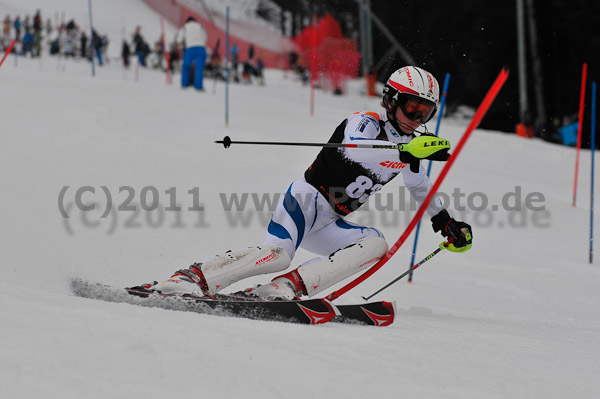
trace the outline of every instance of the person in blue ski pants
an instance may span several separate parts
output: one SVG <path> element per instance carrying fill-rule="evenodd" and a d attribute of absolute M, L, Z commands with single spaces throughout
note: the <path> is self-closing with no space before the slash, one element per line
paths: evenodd
<path fill-rule="evenodd" d="M 194 66 L 194 79 L 193 84 L 195 89 L 199 90 L 203 90 L 204 67 L 207 55 L 205 47 L 201 46 L 187 48 L 184 54 L 182 69 L 182 87 L 190 87 L 191 73 L 192 66 Z"/>
<path fill-rule="evenodd" d="M 192 64 L 194 66 L 194 87 L 198 90 L 203 90 L 204 68 L 207 54 L 206 51 L 207 35 L 203 26 L 193 17 L 189 17 L 186 22 L 177 33 L 176 38 L 176 42 L 185 42 L 186 49 L 184 53 L 183 59 L 181 83 L 183 88 L 190 86 Z"/>

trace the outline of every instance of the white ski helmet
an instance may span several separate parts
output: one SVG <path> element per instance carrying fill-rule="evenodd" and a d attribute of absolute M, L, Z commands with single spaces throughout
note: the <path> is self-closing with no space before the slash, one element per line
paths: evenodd
<path fill-rule="evenodd" d="M 396 108 L 400 107 L 404 114 L 410 119 L 419 120 L 423 123 L 427 122 L 433 117 L 436 112 L 440 97 L 439 85 L 435 77 L 430 73 L 421 68 L 412 66 L 406 66 L 399 69 L 392 74 L 384 86 L 382 104 L 394 119 L 395 117 Z"/>

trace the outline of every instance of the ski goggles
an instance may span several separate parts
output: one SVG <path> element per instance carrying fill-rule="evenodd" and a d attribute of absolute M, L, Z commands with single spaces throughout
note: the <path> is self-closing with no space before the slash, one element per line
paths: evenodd
<path fill-rule="evenodd" d="M 433 117 L 438 107 L 431 101 L 407 94 L 402 93 L 398 95 L 397 104 L 401 109 L 407 118 L 414 121 L 420 121 L 423 123 L 427 122 Z"/>

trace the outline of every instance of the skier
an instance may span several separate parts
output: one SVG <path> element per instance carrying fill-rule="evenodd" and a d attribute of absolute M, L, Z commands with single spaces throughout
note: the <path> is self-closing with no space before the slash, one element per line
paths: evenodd
<path fill-rule="evenodd" d="M 301 247 L 322 256 L 307 261 L 295 269 L 274 278 L 271 283 L 248 289 L 245 294 L 267 299 L 292 299 L 304 295 L 313 296 L 354 274 L 365 270 L 377 262 L 389 249 L 381 232 L 373 228 L 347 222 L 344 217 L 361 206 L 368 198 L 399 174 L 403 175 L 405 185 L 418 203 L 423 201 L 432 185 L 419 159 L 408 153 L 390 149 L 324 148 L 302 178 L 295 180 L 280 199 L 261 245 L 229 251 L 206 259 L 176 273 L 169 279 L 150 288 L 166 294 L 212 295 L 233 283 L 255 275 L 282 272 L 289 267 L 297 249 Z M 384 86 L 382 102 L 383 112 L 356 112 L 343 121 L 335 130 L 329 143 L 405 144 L 415 138 L 416 129 L 430 120 L 436 112 L 439 99 L 439 85 L 433 75 L 419 67 L 409 66 L 395 71 Z M 447 238 L 447 249 L 456 252 L 464 252 L 472 246 L 471 226 L 451 218 L 436 194 L 427 209 L 434 230 Z M 448 159 L 448 149 L 435 152 L 429 159 L 444 161 Z"/>
<path fill-rule="evenodd" d="M 182 88 L 186 88 L 190 85 L 192 64 L 195 64 L 194 74 L 194 88 L 200 91 L 204 90 L 203 86 L 204 68 L 207 54 L 206 49 L 207 35 L 204 28 L 195 18 L 190 16 L 177 33 L 175 40 L 179 42 L 185 41 L 185 50 L 183 60 L 181 82 Z"/>

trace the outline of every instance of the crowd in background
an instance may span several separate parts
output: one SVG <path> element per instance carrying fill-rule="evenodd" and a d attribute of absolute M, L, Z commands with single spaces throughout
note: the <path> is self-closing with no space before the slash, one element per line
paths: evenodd
<path fill-rule="evenodd" d="M 129 67 L 131 55 L 136 57 L 140 66 L 164 71 L 168 70 L 172 73 L 182 72 L 184 61 L 184 56 L 187 45 L 184 37 L 181 41 L 180 30 L 173 40 L 167 45 L 162 35 L 158 38 L 152 49 L 142 34 L 142 30 L 139 25 L 135 31 L 132 42 L 123 41 L 121 55 L 124 67 Z M 237 44 L 233 43 L 230 50 L 229 71 L 232 82 L 250 84 L 254 81 L 263 86 L 265 82 L 263 73 L 265 65 L 261 57 L 255 53 L 254 46 L 250 46 L 246 60 L 241 63 Z M 206 59 L 203 70 L 206 77 L 225 81 L 226 77 L 225 59 L 222 55 L 220 38 L 213 48 L 206 48 Z M 165 47 L 168 47 L 166 55 Z"/>
<path fill-rule="evenodd" d="M 22 19 L 19 15 L 12 19 L 8 14 L 4 19 L 2 25 L 1 47 L 4 50 L 10 46 L 15 38 L 19 47 L 12 50 L 24 54 L 29 54 L 33 57 L 41 56 L 43 30 L 52 30 L 51 21 L 47 21 L 45 27 L 42 20 L 40 9 L 33 16 L 27 15 Z"/>
<path fill-rule="evenodd" d="M 101 66 L 110 61 L 106 54 L 110 42 L 107 35 L 98 33 L 95 29 L 90 33 L 89 29 L 84 29 L 73 19 L 53 22 L 50 18 L 43 19 L 41 10 L 37 10 L 34 15 L 5 15 L 0 34 L 0 50 L 4 53 L 16 38 L 11 53 L 34 58 L 46 54 L 68 58 L 93 60 Z M 186 43 L 173 38 L 168 44 L 162 34 L 151 46 L 144 36 L 141 26 L 137 26 L 129 39 L 123 39 L 119 58 L 112 61 L 121 62 L 124 68 L 130 68 L 133 59 L 139 67 L 164 71 L 168 70 L 173 74 L 182 72 Z M 264 86 L 264 63 L 259 54 L 255 53 L 254 46 L 250 46 L 246 59 L 243 62 L 237 46 L 234 42 L 230 50 L 229 72 L 232 82 L 250 84 L 254 82 Z M 203 69 L 205 77 L 221 80 L 226 80 L 225 63 L 219 39 L 213 49 L 206 47 L 206 61 Z"/>
<path fill-rule="evenodd" d="M 94 29 L 89 36 L 85 30 L 81 30 L 79 26 L 74 20 L 53 24 L 50 18 L 43 20 L 40 9 L 33 16 L 25 15 L 22 20 L 18 15 L 13 17 L 6 15 L 3 21 L 0 47 L 5 52 L 15 39 L 16 41 L 11 53 L 34 58 L 42 56 L 44 51 L 53 56 L 60 55 L 65 57 L 84 58 L 91 60 L 93 55 L 98 61 L 98 65 L 103 65 L 105 53 L 109 43 L 108 36 L 98 34 Z"/>

